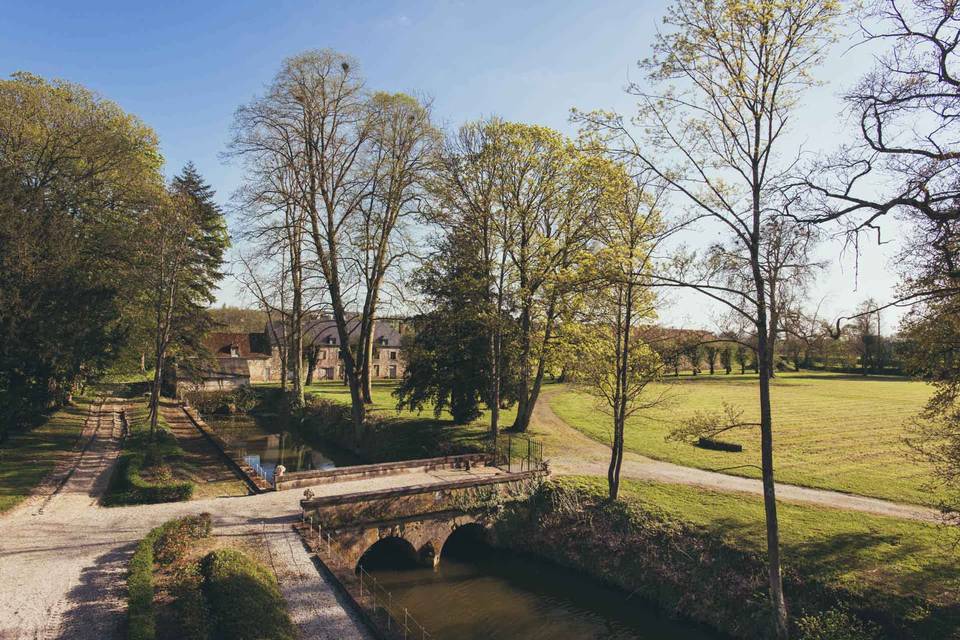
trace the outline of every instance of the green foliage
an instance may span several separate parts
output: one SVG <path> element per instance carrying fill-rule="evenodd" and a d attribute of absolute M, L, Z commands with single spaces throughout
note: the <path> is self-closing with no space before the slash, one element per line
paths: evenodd
<path fill-rule="evenodd" d="M 113 103 L 78 85 L 20 73 L 0 82 L 0 208 L 0 438 L 7 429 L 27 426 L 42 409 L 64 401 L 74 386 L 114 361 L 128 338 L 138 312 L 126 303 L 140 280 L 134 256 L 140 239 L 142 214 L 161 188 L 161 159 L 155 134 L 145 125 Z"/>
<path fill-rule="evenodd" d="M 434 310 L 413 319 L 413 334 L 405 339 L 404 350 L 406 366 L 403 378 L 395 393 L 398 407 L 418 411 L 431 404 L 436 418 L 447 408 L 456 424 L 466 424 L 475 420 L 481 415 L 480 402 L 490 404 L 492 371 L 490 346 L 496 315 L 487 287 L 487 276 L 477 238 L 474 234 L 453 230 L 441 240 L 438 252 L 418 270 L 414 284 L 433 304 Z M 517 384 L 507 377 L 512 371 L 508 367 L 505 375 L 501 375 L 501 404 L 510 403 Z M 513 322 L 508 318 L 502 318 L 505 327 Z M 505 344 L 505 352 L 512 352 L 511 345 Z"/>
<path fill-rule="evenodd" d="M 118 459 L 102 502 L 106 506 L 165 503 L 188 500 L 192 497 L 195 487 L 194 483 L 187 481 L 173 481 L 165 462 L 181 457 L 182 452 L 175 438 L 162 423 L 157 431 L 151 436 L 146 425 L 143 410 L 139 410 L 135 415 L 131 425 L 132 433 L 125 440 L 123 450 Z M 144 478 L 144 473 L 150 473 L 151 479 Z"/>
<path fill-rule="evenodd" d="M 259 391 L 249 386 L 242 386 L 229 391 L 188 391 L 182 394 L 186 401 L 203 415 L 221 414 L 248 413 L 262 404 L 264 395 Z"/>
<path fill-rule="evenodd" d="M 286 606 L 275 577 L 270 570 L 243 553 L 234 549 L 223 549 L 212 552 L 204 559 L 202 567 L 205 580 L 205 590 L 213 620 L 214 640 L 296 640 L 297 634 L 286 610 Z"/>
<path fill-rule="evenodd" d="M 128 639 L 133 640 L 153 640 L 156 636 L 156 626 L 154 600 L 154 581 L 153 572 L 155 560 L 168 565 L 179 558 L 193 540 L 210 536 L 211 522 L 209 513 L 169 521 L 153 529 L 141 540 L 128 564 L 127 588 L 128 592 Z"/>
<path fill-rule="evenodd" d="M 882 637 L 880 628 L 870 622 L 864 622 L 843 609 L 832 608 L 824 612 L 814 615 L 809 615 L 799 618 L 796 624 L 800 640 L 878 640 Z"/>

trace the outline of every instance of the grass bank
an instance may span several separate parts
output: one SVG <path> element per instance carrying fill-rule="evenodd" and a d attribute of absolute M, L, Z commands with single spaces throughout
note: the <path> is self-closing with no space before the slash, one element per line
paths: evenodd
<path fill-rule="evenodd" d="M 621 501 L 612 505 L 605 500 L 605 481 L 583 477 L 553 480 L 524 507 L 508 507 L 496 528 L 498 543 L 518 551 L 531 553 L 589 574 L 655 602 L 663 608 L 708 624 L 737 638 L 764 638 L 768 622 L 763 558 L 764 538 L 762 501 L 752 496 L 720 493 L 683 486 L 624 481 Z M 780 504 L 780 514 L 787 598 L 799 637 L 817 637 L 811 629 L 826 626 L 856 626 L 877 631 L 850 638 L 960 638 L 960 564 L 944 531 L 926 524 L 811 507 Z"/>
<path fill-rule="evenodd" d="M 0 446 L 0 514 L 8 511 L 25 499 L 55 467 L 58 462 L 70 459 L 89 411 L 89 403 L 81 399 L 76 405 L 64 407 L 51 415 L 39 425 L 28 431 L 14 434 Z"/>
<path fill-rule="evenodd" d="M 931 393 L 927 385 L 907 379 L 803 372 L 779 374 L 772 385 L 775 455 L 778 481 L 936 507 L 940 496 L 926 486 L 931 478 L 931 467 L 913 457 L 904 440 L 911 419 L 921 408 Z M 759 478 L 759 433 L 752 429 L 742 429 L 724 434 L 723 438 L 743 445 L 743 453 L 713 451 L 666 439 L 671 430 L 698 411 L 720 411 L 724 401 L 744 409 L 743 420 L 754 421 L 758 414 L 758 388 L 756 376 L 716 375 L 670 377 L 650 393 L 666 390 L 672 397 L 671 403 L 630 419 L 625 429 L 625 447 L 632 452 L 688 466 Z M 604 444 L 610 441 L 610 418 L 598 411 L 595 400 L 589 394 L 571 387 L 554 387 L 547 401 L 555 413 L 568 424 Z"/>
<path fill-rule="evenodd" d="M 195 487 L 193 482 L 176 479 L 170 464 L 183 457 L 183 453 L 162 416 L 158 417 L 157 429 L 151 439 L 149 423 L 149 413 L 145 403 L 133 404 L 127 411 L 130 432 L 123 442 L 123 446 L 102 501 L 107 506 L 162 503 L 188 500 L 192 497 Z"/>

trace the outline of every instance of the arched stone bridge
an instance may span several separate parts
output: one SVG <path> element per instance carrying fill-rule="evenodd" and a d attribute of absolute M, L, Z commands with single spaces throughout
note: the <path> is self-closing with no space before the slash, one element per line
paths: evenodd
<path fill-rule="evenodd" d="M 526 496 L 547 472 L 542 464 L 519 471 L 509 471 L 493 466 L 486 456 L 456 456 L 414 462 L 420 466 L 414 470 L 409 467 L 379 474 L 375 483 L 388 486 L 348 492 L 338 491 L 357 479 L 347 479 L 363 472 L 377 472 L 379 465 L 338 469 L 341 481 L 311 487 L 301 503 L 304 520 L 315 528 L 319 526 L 329 555 L 338 559 L 344 565 L 355 568 L 365 553 L 381 540 L 395 538 L 407 541 L 421 563 L 433 567 L 439 562 L 443 546 L 454 530 L 469 524 L 489 525 L 488 514 L 494 504 Z"/>

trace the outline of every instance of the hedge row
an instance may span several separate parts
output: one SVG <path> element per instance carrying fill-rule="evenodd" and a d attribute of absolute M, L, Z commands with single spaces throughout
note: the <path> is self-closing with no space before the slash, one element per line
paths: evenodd
<path fill-rule="evenodd" d="M 237 550 L 227 548 L 212 552 L 203 561 L 204 588 L 212 618 L 215 639 L 230 640 L 296 640 L 297 634 L 286 610 L 286 605 L 275 577 L 268 569 Z"/>
<path fill-rule="evenodd" d="M 144 468 L 161 466 L 166 459 L 178 457 L 183 454 L 175 438 L 162 424 L 158 425 L 152 441 L 147 429 L 143 425 L 143 417 L 141 412 L 135 414 L 131 427 L 133 432 L 126 440 L 102 503 L 108 506 L 139 504 L 150 504 L 188 500 L 192 497 L 195 485 L 188 481 L 174 481 L 152 482 L 145 479 L 142 474 Z"/>
<path fill-rule="evenodd" d="M 153 529 L 141 540 L 129 562 L 127 582 L 128 592 L 128 640 L 154 640 L 156 633 L 153 568 L 155 563 L 168 564 L 179 558 L 189 545 L 190 541 L 210 536 L 211 524 L 210 514 L 204 513 L 196 516 L 191 516 L 169 521 Z"/>

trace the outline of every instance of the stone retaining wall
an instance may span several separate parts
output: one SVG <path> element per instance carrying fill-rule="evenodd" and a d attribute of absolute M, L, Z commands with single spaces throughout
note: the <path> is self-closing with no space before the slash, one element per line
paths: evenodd
<path fill-rule="evenodd" d="M 239 456 L 235 454 L 230 446 L 212 429 L 205 422 L 196 410 L 190 407 L 181 404 L 181 408 L 195 426 L 223 455 L 255 493 L 261 493 L 273 490 L 272 486 L 263 478 L 257 474 L 252 467 Z"/>

